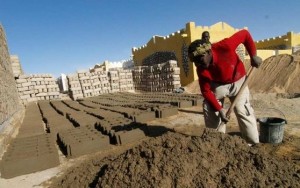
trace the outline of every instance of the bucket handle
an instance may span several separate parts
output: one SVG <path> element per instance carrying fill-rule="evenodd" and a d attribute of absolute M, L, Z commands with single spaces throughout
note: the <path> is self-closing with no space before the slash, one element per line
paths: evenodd
<path fill-rule="evenodd" d="M 283 116 L 286 124 L 287 124 L 287 120 L 285 115 L 281 110 L 274 108 L 266 108 L 269 109 L 276 110 L 278 112 Z"/>

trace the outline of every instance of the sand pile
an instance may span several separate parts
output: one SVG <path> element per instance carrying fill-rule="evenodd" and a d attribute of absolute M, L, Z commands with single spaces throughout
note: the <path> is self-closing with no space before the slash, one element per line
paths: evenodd
<path fill-rule="evenodd" d="M 300 169 L 290 161 L 275 158 L 268 154 L 262 152 L 255 146 L 250 148 L 243 139 L 237 136 L 231 136 L 204 129 L 202 136 L 196 137 L 192 137 L 177 133 L 169 132 L 159 137 L 148 140 L 118 156 L 113 157 L 109 157 L 101 161 L 94 161 L 89 164 L 91 166 L 73 170 L 66 174 L 62 180 L 51 186 L 68 187 L 154 187 L 276 187 L 280 186 L 287 187 L 300 187 Z M 91 179 L 91 172 L 94 167 L 97 167 L 97 172 L 94 172 L 94 179 Z"/>
<path fill-rule="evenodd" d="M 259 69 L 255 70 L 254 74 L 250 78 L 249 86 L 252 91 L 261 92 L 286 93 L 300 93 L 300 85 L 298 84 L 300 81 L 300 55 L 290 55 L 284 54 L 282 55 L 272 56 L 265 60 Z"/>

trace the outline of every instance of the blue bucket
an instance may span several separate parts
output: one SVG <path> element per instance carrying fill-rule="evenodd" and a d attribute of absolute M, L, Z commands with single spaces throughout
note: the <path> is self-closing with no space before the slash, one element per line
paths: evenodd
<path fill-rule="evenodd" d="M 285 119 L 273 117 L 266 117 L 262 118 L 258 118 L 257 121 L 259 122 L 260 126 L 260 142 L 264 143 L 268 143 L 277 144 L 282 142 L 284 133 L 284 125 L 288 123 L 287 122 Z"/>

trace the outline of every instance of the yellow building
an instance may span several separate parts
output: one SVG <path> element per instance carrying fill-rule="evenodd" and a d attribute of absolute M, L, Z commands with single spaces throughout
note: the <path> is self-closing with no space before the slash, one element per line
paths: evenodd
<path fill-rule="evenodd" d="M 200 39 L 203 31 L 208 31 L 210 34 L 210 40 L 212 43 L 221 40 L 226 37 L 230 36 L 240 29 L 237 29 L 232 27 L 226 23 L 222 22 L 219 22 L 211 26 L 196 26 L 194 22 L 187 23 L 185 28 L 171 34 L 167 36 L 154 36 L 150 39 L 148 43 L 140 47 L 136 48 L 136 47 L 132 48 L 133 59 L 135 66 L 142 66 L 144 59 L 158 52 L 173 52 L 175 55 L 178 63 L 178 67 L 180 67 L 180 75 L 181 85 L 185 86 L 194 81 L 198 79 L 195 67 L 193 63 L 189 62 L 187 55 L 187 48 L 191 42 L 197 39 Z M 247 29 L 246 27 L 241 29 Z"/>
<path fill-rule="evenodd" d="M 258 50 L 257 51 L 258 55 L 264 59 L 274 55 L 285 54 L 291 54 L 295 52 L 300 49 L 300 34 L 298 33 L 299 34 L 292 32 L 287 32 L 287 34 L 280 36 L 275 37 L 262 40 L 258 41 L 255 42 Z"/>

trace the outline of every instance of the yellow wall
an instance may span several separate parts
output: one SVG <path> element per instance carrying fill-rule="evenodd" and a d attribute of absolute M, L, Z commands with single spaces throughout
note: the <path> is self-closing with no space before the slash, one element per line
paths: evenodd
<path fill-rule="evenodd" d="M 263 59 L 264 60 L 272 56 L 282 54 L 292 54 L 292 50 L 290 49 L 286 50 L 257 50 L 257 55 Z M 246 58 L 244 59 L 250 59 L 249 55 L 248 55 L 244 57 Z"/>
<path fill-rule="evenodd" d="M 191 42 L 197 39 L 200 39 L 203 31 L 207 31 L 210 32 L 210 42 L 216 42 L 222 39 L 230 36 L 239 30 L 232 27 L 226 23 L 222 22 L 219 22 L 211 26 L 196 26 L 194 22 L 187 23 L 185 28 L 171 34 L 167 36 L 161 37 L 163 36 L 154 36 L 150 39 L 148 43 L 138 48 L 132 48 L 133 60 L 136 66 L 141 66 L 143 59 L 152 54 L 156 52 L 163 51 L 174 51 L 178 61 L 178 67 L 180 67 L 180 73 L 181 85 L 184 86 L 192 82 L 197 79 L 198 79 L 195 66 L 190 62 L 188 62 L 189 70 L 188 74 L 185 74 L 182 64 L 183 60 L 182 59 L 182 47 L 185 43 L 187 47 Z"/>
<path fill-rule="evenodd" d="M 292 47 L 299 46 L 300 46 L 300 34 L 297 34 L 292 32 L 288 32 L 286 33 L 288 34 L 275 37 L 262 40 L 254 42 L 256 43 L 257 50 L 258 49 L 282 49 L 280 50 L 288 49 L 292 49 Z"/>

